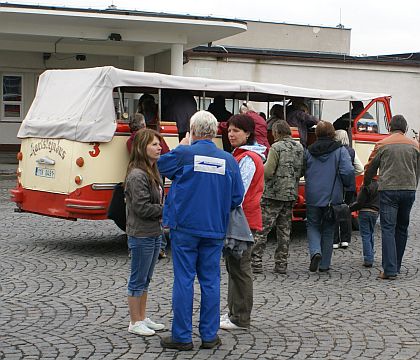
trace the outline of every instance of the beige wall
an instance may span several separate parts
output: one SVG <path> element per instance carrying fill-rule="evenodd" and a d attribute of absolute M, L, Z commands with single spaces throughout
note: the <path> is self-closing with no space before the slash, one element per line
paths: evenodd
<path fill-rule="evenodd" d="M 346 29 L 323 27 L 298 25 L 247 21 L 248 29 L 246 32 L 239 34 L 214 42 L 213 45 L 225 45 L 246 48 L 272 49 L 283 50 L 308 51 L 346 54 L 350 54 L 350 41 L 351 29 Z"/>

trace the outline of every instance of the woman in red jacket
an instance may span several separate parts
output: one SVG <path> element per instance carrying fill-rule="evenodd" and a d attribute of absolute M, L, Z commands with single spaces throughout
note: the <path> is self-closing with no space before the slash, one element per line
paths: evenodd
<path fill-rule="evenodd" d="M 252 118 L 246 115 L 235 115 L 228 120 L 228 137 L 233 149 L 233 155 L 238 162 L 245 190 L 245 194 L 242 206 L 250 228 L 253 232 L 262 229 L 262 216 L 260 204 L 264 186 L 264 171 L 263 160 L 266 158 L 264 154 L 266 147 L 255 142 L 255 124 Z M 251 253 L 252 247 L 248 247 L 243 253 L 241 258 L 238 259 L 227 253 L 225 257 L 227 270 L 229 275 L 228 280 L 228 303 L 229 313 L 222 316 L 220 322 L 220 328 L 227 330 L 246 328 L 250 327 L 250 317 L 253 304 L 253 287 L 251 263 Z"/>

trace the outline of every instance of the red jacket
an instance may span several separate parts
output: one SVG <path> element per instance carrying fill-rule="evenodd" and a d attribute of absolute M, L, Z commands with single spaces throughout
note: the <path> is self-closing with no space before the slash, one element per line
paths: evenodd
<path fill-rule="evenodd" d="M 267 124 L 266 122 L 260 115 L 253 111 L 249 111 L 245 114 L 250 117 L 254 120 L 255 126 L 255 140 L 258 144 L 266 146 L 266 150 L 264 154 L 267 156 L 270 146 L 267 135 Z"/>
<path fill-rule="evenodd" d="M 256 169 L 250 185 L 244 199 L 242 206 L 249 225 L 251 230 L 255 230 L 262 231 L 262 213 L 260 203 L 264 188 L 264 168 L 261 156 L 252 151 L 236 148 L 233 153 L 233 155 L 238 163 L 246 156 L 250 156 L 254 162 Z"/>

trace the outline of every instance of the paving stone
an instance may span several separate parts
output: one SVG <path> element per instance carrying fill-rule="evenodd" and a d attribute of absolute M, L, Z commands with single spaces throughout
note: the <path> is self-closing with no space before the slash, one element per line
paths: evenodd
<path fill-rule="evenodd" d="M 127 333 L 129 319 L 126 298 L 126 284 L 129 268 L 129 262 L 125 237 L 111 221 L 69 221 L 13 212 L 14 205 L 9 202 L 8 190 L 14 186 L 14 180 L 0 175 L 0 293 L 0 358 L 11 359 L 205 359 L 386 359 L 420 359 L 420 353 L 420 234 L 420 193 L 413 207 L 408 243 L 401 274 L 396 281 L 390 282 L 376 280 L 380 269 L 380 229 L 377 225 L 375 265 L 371 270 L 363 268 L 360 234 L 354 231 L 349 249 L 334 251 L 330 274 L 310 274 L 308 270 L 309 261 L 304 224 L 293 224 L 288 273 L 281 276 L 272 273 L 275 242 L 269 242 L 264 257 L 264 274 L 254 275 L 254 308 L 250 331 L 219 331 L 223 344 L 218 349 L 199 350 L 200 340 L 198 331 L 199 301 L 195 300 L 193 311 L 194 351 L 180 352 L 161 349 L 159 342 L 162 335 L 146 338 Z M 171 292 L 173 275 L 170 256 L 157 264 L 149 293 L 148 314 L 170 327 L 172 319 L 171 306 Z M 226 312 L 227 274 L 222 260 L 221 299 L 222 313 Z M 196 299 L 200 298 L 199 284 L 195 282 Z"/>

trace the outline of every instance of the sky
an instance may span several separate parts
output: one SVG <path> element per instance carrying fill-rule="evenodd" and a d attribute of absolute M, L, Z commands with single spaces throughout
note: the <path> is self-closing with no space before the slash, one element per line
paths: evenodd
<path fill-rule="evenodd" d="M 232 19 L 254 20 L 307 25 L 335 27 L 340 24 L 351 29 L 351 55 L 358 56 L 420 52 L 420 0 L 401 0 L 397 1 L 373 0 L 260 0 L 151 0 L 146 1 L 130 0 L 51 0 L 29 1 L 9 0 L 8 3 L 14 3 L 36 5 L 47 5 L 84 8 L 104 9 L 111 5 L 123 10 L 133 10 L 205 16 L 222 17 Z"/>

